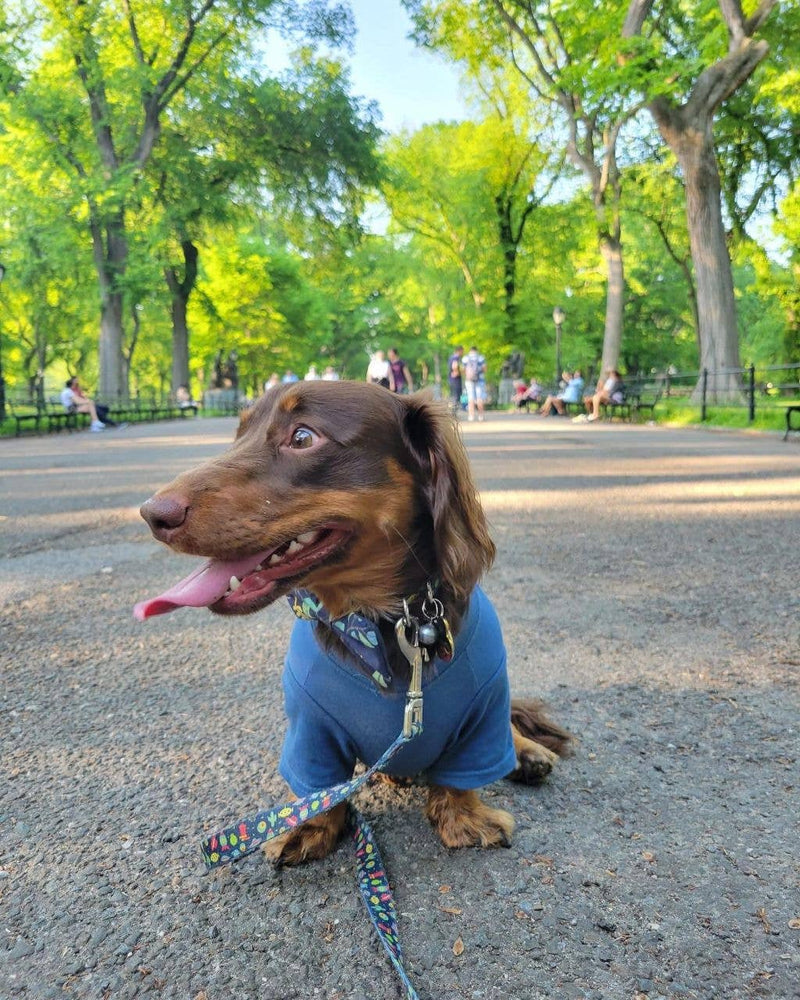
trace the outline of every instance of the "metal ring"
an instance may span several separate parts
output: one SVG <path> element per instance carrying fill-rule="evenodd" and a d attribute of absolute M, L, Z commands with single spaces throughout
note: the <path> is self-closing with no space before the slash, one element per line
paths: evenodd
<path fill-rule="evenodd" d="M 444 616 L 444 607 L 441 601 L 435 597 L 431 597 L 424 600 L 422 606 L 422 613 L 429 621 L 433 621 Z M 429 609 L 429 604 L 433 604 L 433 614 Z"/>

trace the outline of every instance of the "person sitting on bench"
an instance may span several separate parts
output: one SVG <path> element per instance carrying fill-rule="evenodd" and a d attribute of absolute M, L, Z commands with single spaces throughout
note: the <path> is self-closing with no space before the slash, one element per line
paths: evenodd
<path fill-rule="evenodd" d="M 73 377 L 67 380 L 65 388 L 61 394 L 61 403 L 67 413 L 84 413 L 89 414 L 91 419 L 90 430 L 94 432 L 102 431 L 107 425 L 115 426 L 107 417 L 108 408 L 96 405 L 92 399 L 84 394 L 77 377 Z"/>
<path fill-rule="evenodd" d="M 538 413 L 545 416 L 549 415 L 554 410 L 560 415 L 566 415 L 566 404 L 580 403 L 584 385 L 584 381 L 580 371 L 576 369 L 575 373 L 564 372 L 561 379 L 566 383 L 564 389 L 556 395 L 548 395 Z"/>
<path fill-rule="evenodd" d="M 606 373 L 607 376 L 602 386 L 598 385 L 597 391 L 592 395 L 584 397 L 584 403 L 587 411 L 586 420 L 591 421 L 599 420 L 601 406 L 606 405 L 622 404 L 625 399 L 625 390 L 623 381 L 618 371 L 609 369 Z"/>

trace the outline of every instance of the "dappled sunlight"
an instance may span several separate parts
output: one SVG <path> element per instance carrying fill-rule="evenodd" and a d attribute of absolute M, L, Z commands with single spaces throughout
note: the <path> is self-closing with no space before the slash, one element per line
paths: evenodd
<path fill-rule="evenodd" d="M 662 507 L 667 507 L 671 518 L 683 514 L 698 517 L 704 504 L 716 515 L 735 516 L 758 513 L 800 512 L 800 475 L 765 478 L 694 480 L 660 480 L 655 482 L 635 483 L 627 481 L 617 471 L 614 483 L 606 486 L 593 477 L 591 486 L 580 483 L 567 489 L 549 487 L 534 480 L 528 489 L 490 489 L 481 491 L 481 500 L 486 511 L 548 510 L 569 508 L 585 510 L 591 499 L 591 490 L 613 501 L 614 509 L 625 508 L 628 516 L 652 517 Z"/>

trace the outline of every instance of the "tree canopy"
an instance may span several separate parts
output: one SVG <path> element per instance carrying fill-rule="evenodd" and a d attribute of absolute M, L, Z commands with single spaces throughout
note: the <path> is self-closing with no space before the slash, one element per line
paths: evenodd
<path fill-rule="evenodd" d="M 480 343 L 495 376 L 512 350 L 525 354 L 528 374 L 551 379 L 555 365 L 553 307 L 564 308 L 564 363 L 593 370 L 618 365 L 631 373 L 671 367 L 736 371 L 740 364 L 800 363 L 800 102 L 797 98 L 800 13 L 794 4 L 731 0 L 601 7 L 585 0 L 408 0 L 416 40 L 459 67 L 471 109 L 469 118 L 391 135 L 380 131 L 380 110 L 369 95 L 354 94 L 347 64 L 354 25 L 346 4 L 322 0 L 142 0 L 136 4 L 106 0 L 0 0 L 0 261 L 7 271 L 0 292 L 3 376 L 9 391 L 40 392 L 77 370 L 107 398 L 143 391 L 167 392 L 188 381 L 196 393 L 208 387 L 218 352 L 237 352 L 243 393 L 256 394 L 271 371 L 303 370 L 313 361 L 362 378 L 371 349 L 397 345 L 415 369 L 416 382 L 434 378 L 453 343 Z M 288 70 L 269 67 L 270 40 L 277 37 L 291 56 Z"/>

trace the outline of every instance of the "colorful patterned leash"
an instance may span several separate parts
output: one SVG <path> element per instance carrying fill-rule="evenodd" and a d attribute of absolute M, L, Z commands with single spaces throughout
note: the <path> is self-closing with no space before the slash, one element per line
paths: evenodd
<path fill-rule="evenodd" d="M 411 666 L 411 677 L 406 697 L 403 730 L 375 764 L 358 777 L 296 800 L 277 809 L 266 810 L 215 833 L 201 842 L 201 849 L 207 870 L 238 860 L 274 838 L 290 831 L 348 799 L 377 772 L 383 769 L 399 750 L 422 731 L 422 664 L 428 653 L 419 645 L 419 621 L 410 615 L 406 604 L 404 617 L 398 619 L 395 628 L 398 645 Z M 396 909 L 383 864 L 369 824 L 353 806 L 349 804 L 350 824 L 356 848 L 358 885 L 370 918 L 389 957 L 405 987 L 407 1000 L 420 1000 L 404 969 L 397 928 Z M 407 636 L 408 628 L 413 632 L 411 642 Z"/>

